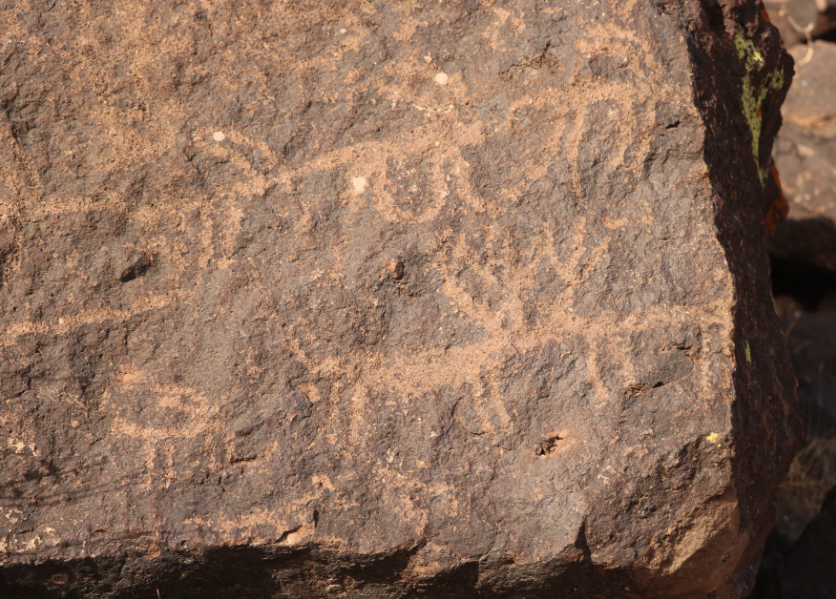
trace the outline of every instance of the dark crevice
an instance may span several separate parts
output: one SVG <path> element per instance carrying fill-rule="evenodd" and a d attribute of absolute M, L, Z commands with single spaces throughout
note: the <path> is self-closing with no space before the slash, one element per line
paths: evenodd
<path fill-rule="evenodd" d="M 548 62 L 549 58 L 548 54 L 552 44 L 550 40 L 544 44 L 544 45 L 540 53 L 533 57 L 522 60 L 511 65 L 499 74 L 504 77 L 516 70 L 536 69 L 544 66 Z"/>
<path fill-rule="evenodd" d="M 725 17 L 721 6 L 718 0 L 702 0 L 701 2 L 707 18 L 710 29 L 716 34 L 721 35 L 725 33 Z"/>
<path fill-rule="evenodd" d="M 298 532 L 302 528 L 302 524 L 293 528 L 282 533 L 282 534 L 277 541 L 277 544 L 280 544 L 286 540 L 290 535 Z"/>
<path fill-rule="evenodd" d="M 836 311 L 836 224 L 824 217 L 800 219 L 791 219 L 779 225 L 770 243 L 770 260 L 773 294 L 780 313 L 790 307 L 808 312 Z"/>
<path fill-rule="evenodd" d="M 790 297 L 794 300 L 807 312 L 829 311 L 836 310 L 836 272 L 825 269 L 801 259 L 784 258 L 770 255 L 773 294 L 774 298 Z"/>
<path fill-rule="evenodd" d="M 555 452 L 558 442 L 562 440 L 560 436 L 554 435 L 540 442 L 535 449 L 535 455 L 542 457 L 545 457 Z"/>
<path fill-rule="evenodd" d="M 591 561 L 591 551 L 587 540 L 586 533 L 586 519 L 584 519 L 579 530 L 575 543 L 575 547 L 581 550 L 583 556 L 586 561 Z"/>
<path fill-rule="evenodd" d="M 123 269 L 119 277 L 119 280 L 124 283 L 134 280 L 144 275 L 153 265 L 153 257 L 145 252 L 141 252 L 130 260 L 129 264 Z"/>
<path fill-rule="evenodd" d="M 258 459 L 258 456 L 254 454 L 240 455 L 233 454 L 230 459 L 230 464 L 233 465 L 235 464 L 254 461 Z"/>

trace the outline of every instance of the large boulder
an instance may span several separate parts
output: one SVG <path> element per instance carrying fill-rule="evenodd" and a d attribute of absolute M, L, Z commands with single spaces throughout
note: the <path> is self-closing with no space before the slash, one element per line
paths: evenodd
<path fill-rule="evenodd" d="M 770 170 L 772 141 L 794 67 L 756 1 L 588 2 L 545 0 L 404 2 L 119 2 L 2 3 L 0 91 L 0 460 L 0 595 L 7 597 L 476 597 L 739 597 L 750 588 L 765 535 L 774 521 L 776 492 L 799 433 L 792 371 L 770 294 L 763 216 L 779 194 Z"/>

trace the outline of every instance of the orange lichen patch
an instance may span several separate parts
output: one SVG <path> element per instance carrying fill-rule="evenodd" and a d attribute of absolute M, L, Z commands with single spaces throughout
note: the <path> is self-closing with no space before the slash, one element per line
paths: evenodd
<path fill-rule="evenodd" d="M 771 22 L 768 12 L 765 8 L 761 8 L 761 15 L 764 20 L 769 23 Z"/>
<path fill-rule="evenodd" d="M 764 226 L 767 236 L 773 236 L 778 225 L 787 218 L 789 211 L 789 206 L 782 190 L 779 173 L 774 163 L 771 167 L 771 173 L 779 193 L 779 197 L 770 207 L 764 219 Z"/>

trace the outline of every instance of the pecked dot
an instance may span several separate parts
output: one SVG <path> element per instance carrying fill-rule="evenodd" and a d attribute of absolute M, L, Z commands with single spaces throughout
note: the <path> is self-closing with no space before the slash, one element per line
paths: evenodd
<path fill-rule="evenodd" d="M 443 72 L 440 72 L 435 75 L 434 80 L 435 80 L 437 84 L 442 85 L 442 86 L 447 84 L 449 80 L 449 78 L 447 74 Z"/>
<path fill-rule="evenodd" d="M 220 131 L 217 131 L 213 133 L 213 139 L 218 142 L 223 142 L 226 138 L 226 137 L 224 133 Z"/>
<path fill-rule="evenodd" d="M 367 180 L 363 177 L 356 177 L 352 179 L 352 184 L 355 194 L 362 194 L 367 186 Z"/>

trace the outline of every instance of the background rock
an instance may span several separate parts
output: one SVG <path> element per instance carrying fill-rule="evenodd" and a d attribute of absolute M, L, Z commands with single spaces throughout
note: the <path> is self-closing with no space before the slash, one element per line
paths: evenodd
<path fill-rule="evenodd" d="M 775 160 L 790 207 L 789 219 L 778 227 L 770 245 L 777 295 L 806 293 L 802 300 L 807 310 L 813 311 L 833 285 L 831 273 L 836 273 L 836 142 L 836 75 L 831 67 L 836 57 L 836 44 L 828 42 L 814 42 L 811 62 L 799 67 L 792 89 L 782 110 L 785 123 L 776 141 Z M 798 62 L 808 53 L 804 46 L 797 46 L 790 51 Z M 799 277 L 816 284 L 814 290 L 804 291 Z M 793 273 L 797 273 L 794 280 L 784 281 Z"/>
<path fill-rule="evenodd" d="M 782 109 L 784 124 L 776 142 L 775 160 L 790 207 L 789 219 L 779 226 L 770 247 L 770 252 L 780 259 L 806 262 L 821 269 L 836 271 L 836 227 L 833 223 L 836 218 L 836 74 L 831 67 L 836 57 L 836 43 L 816 41 L 813 46 L 812 61 L 799 67 L 792 89 Z M 807 51 L 804 46 L 797 46 L 790 50 L 796 61 L 803 60 Z"/>
<path fill-rule="evenodd" d="M 784 2 L 767 0 L 763 3 L 767 10 L 771 21 L 779 30 L 785 46 L 789 48 L 806 40 L 805 31 L 809 25 L 812 31 L 820 16 L 816 0 L 785 0 Z"/>
<path fill-rule="evenodd" d="M 124 2 L 2 6 L 0 250 L 0 441 L 3 513 L 0 519 L 0 591 L 7 596 L 205 597 L 604 596 L 677 597 L 740 596 L 750 587 L 765 535 L 774 520 L 775 493 L 798 435 L 792 373 L 770 297 L 762 216 L 778 194 L 769 172 L 773 137 L 793 67 L 756 3 L 576 2 L 312 3 Z"/>
<path fill-rule="evenodd" d="M 756 591 L 751 599 L 832 596 L 831 566 L 836 558 L 828 547 L 828 516 L 818 514 L 828 492 L 836 483 L 836 340 L 836 146 L 836 80 L 832 68 L 836 47 L 830 42 L 818 41 L 810 46 L 795 46 L 789 50 L 796 60 L 797 74 L 782 110 L 784 123 L 776 143 L 775 158 L 790 207 L 788 220 L 779 226 L 770 244 L 773 282 L 777 309 L 782 318 L 798 383 L 798 395 L 805 409 L 805 445 L 795 458 L 781 487 L 778 508 L 778 522 L 768 541 Z"/>
<path fill-rule="evenodd" d="M 836 488 L 824 500 L 820 514 L 812 521 L 786 561 L 779 570 L 778 577 L 781 597 L 788 599 L 801 599 L 807 597 L 817 597 L 823 599 L 831 599 L 836 597 L 836 572 L 832 566 L 836 561 Z"/>
<path fill-rule="evenodd" d="M 822 39 L 832 41 L 836 40 L 836 3 L 832 0 L 789 0 L 775 1 L 765 0 L 764 5 L 768 11 L 771 21 L 779 30 L 787 48 L 811 40 Z"/>
<path fill-rule="evenodd" d="M 778 507 L 778 523 L 773 534 L 773 550 L 784 554 L 797 542 L 804 530 L 818 513 L 826 494 L 836 483 L 836 312 L 827 310 L 817 313 L 796 312 L 788 321 L 788 335 L 790 351 L 798 382 L 798 395 L 805 408 L 806 415 L 805 424 L 807 444 L 797 455 L 781 488 Z"/>
<path fill-rule="evenodd" d="M 824 499 L 820 512 L 809 524 L 803 534 L 785 558 L 767 571 L 768 576 L 763 576 L 758 585 L 764 590 L 758 593 L 758 597 L 771 597 L 775 599 L 800 599 L 811 597 L 830 599 L 836 597 L 836 572 L 832 566 L 836 561 L 836 487 Z"/>

